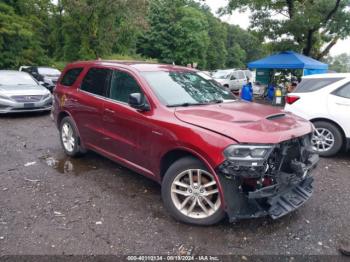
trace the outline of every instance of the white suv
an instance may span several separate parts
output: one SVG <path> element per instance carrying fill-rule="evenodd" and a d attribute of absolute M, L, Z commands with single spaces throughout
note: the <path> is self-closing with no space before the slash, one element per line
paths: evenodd
<path fill-rule="evenodd" d="M 309 120 L 314 123 L 315 129 L 314 135 L 312 142 L 315 148 L 321 156 L 332 156 L 339 152 L 342 148 L 346 149 L 350 149 L 350 74 L 342 74 L 323 74 L 319 75 L 305 76 L 297 87 L 295 91 L 287 96 L 285 110 Z"/>
<path fill-rule="evenodd" d="M 244 71 L 242 70 L 229 69 L 225 70 L 219 70 L 213 73 L 212 77 L 223 86 L 228 89 L 234 92 L 238 92 L 242 87 L 243 85 L 247 84 L 247 77 Z"/>

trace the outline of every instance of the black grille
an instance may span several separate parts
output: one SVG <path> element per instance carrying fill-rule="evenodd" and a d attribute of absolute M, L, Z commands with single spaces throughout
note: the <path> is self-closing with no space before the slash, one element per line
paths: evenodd
<path fill-rule="evenodd" d="M 23 103 L 30 102 L 37 102 L 41 100 L 43 96 L 39 95 L 29 95 L 23 96 L 24 95 L 20 96 L 12 96 L 11 98 L 15 100 L 17 102 L 25 102 Z"/>

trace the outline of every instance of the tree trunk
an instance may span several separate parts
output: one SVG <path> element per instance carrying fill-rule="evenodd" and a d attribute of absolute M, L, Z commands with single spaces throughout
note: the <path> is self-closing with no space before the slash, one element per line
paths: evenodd
<path fill-rule="evenodd" d="M 311 51 L 313 46 L 313 37 L 315 30 L 313 29 L 309 29 L 307 35 L 306 44 L 303 49 L 303 54 L 306 56 L 310 56 Z"/>
<path fill-rule="evenodd" d="M 337 37 L 333 38 L 331 42 L 329 42 L 329 43 L 323 51 L 318 54 L 316 58 L 319 60 L 323 58 L 328 55 L 329 52 L 333 46 L 337 43 L 340 38 L 339 36 L 335 36 Z"/>

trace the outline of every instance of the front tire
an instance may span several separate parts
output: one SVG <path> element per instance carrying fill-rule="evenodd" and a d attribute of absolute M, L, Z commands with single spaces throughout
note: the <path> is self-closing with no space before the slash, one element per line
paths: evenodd
<path fill-rule="evenodd" d="M 189 224 L 200 225 L 212 225 L 217 223 L 223 219 L 225 215 L 220 198 L 219 190 L 215 179 L 202 162 L 192 157 L 185 157 L 174 162 L 166 172 L 162 184 L 162 198 L 165 206 L 173 217 L 178 220 Z"/>
<path fill-rule="evenodd" d="M 312 140 L 312 144 L 314 148 L 320 156 L 328 157 L 336 155 L 341 149 L 343 144 L 343 137 L 338 127 L 333 124 L 329 122 L 323 121 L 317 121 L 313 123 L 316 129 L 313 135 Z"/>
<path fill-rule="evenodd" d="M 75 157 L 80 155 L 86 151 L 80 146 L 80 141 L 76 127 L 74 122 L 71 117 L 68 116 L 63 118 L 60 124 L 60 138 L 61 144 L 66 154 L 72 157 Z"/>

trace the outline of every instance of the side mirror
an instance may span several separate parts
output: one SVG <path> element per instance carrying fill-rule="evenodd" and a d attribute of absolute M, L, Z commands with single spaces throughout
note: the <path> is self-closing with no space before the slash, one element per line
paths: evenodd
<path fill-rule="evenodd" d="M 147 103 L 144 95 L 140 93 L 133 93 L 129 95 L 129 99 L 128 103 L 131 107 L 136 109 L 140 111 L 149 111 L 150 107 L 149 107 L 148 103 Z"/>

